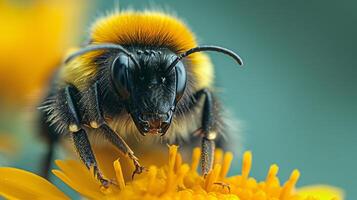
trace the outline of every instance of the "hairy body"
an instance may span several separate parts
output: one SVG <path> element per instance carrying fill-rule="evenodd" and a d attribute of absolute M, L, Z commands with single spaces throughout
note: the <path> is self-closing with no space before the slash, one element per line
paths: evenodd
<path fill-rule="evenodd" d="M 60 136 L 68 134 L 72 137 L 76 149 L 80 157 L 88 168 L 93 167 L 97 176 L 105 186 L 108 182 L 102 177 L 90 145 L 89 135 L 99 134 L 134 161 L 135 169 L 134 173 L 141 173 L 143 169 L 130 146 L 136 146 L 147 147 L 148 151 L 168 143 L 180 143 L 186 146 L 191 146 L 194 142 L 194 133 L 201 137 L 202 151 L 202 173 L 208 173 L 212 166 L 212 153 L 215 147 L 215 143 L 221 138 L 223 130 L 219 104 L 217 99 L 213 94 L 213 67 L 208 56 L 200 51 L 212 50 L 222 52 L 233 57 L 241 64 L 240 57 L 228 50 L 213 46 L 198 47 L 195 37 L 185 24 L 176 18 L 162 13 L 154 12 L 120 12 L 105 17 L 95 22 L 91 30 L 90 41 L 81 51 L 68 58 L 58 71 L 52 82 L 51 90 L 41 105 L 43 130 L 50 140 L 50 150 Z M 47 157 L 47 169 L 52 155 L 51 150 Z"/>

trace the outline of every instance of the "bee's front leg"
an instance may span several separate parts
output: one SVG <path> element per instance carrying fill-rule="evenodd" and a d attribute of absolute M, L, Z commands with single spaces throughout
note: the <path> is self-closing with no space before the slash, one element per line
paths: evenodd
<path fill-rule="evenodd" d="M 196 132 L 200 134 L 202 137 L 201 147 L 202 151 L 201 156 L 201 166 L 203 176 L 207 175 L 212 168 L 213 164 L 213 160 L 215 147 L 215 140 L 217 137 L 218 132 L 217 128 L 218 118 L 218 108 L 217 103 L 211 93 L 208 89 L 204 89 L 199 91 L 194 95 L 197 101 L 204 95 L 204 102 L 202 114 L 202 119 L 201 126 Z"/>
<path fill-rule="evenodd" d="M 141 174 L 145 169 L 144 167 L 140 165 L 139 160 L 134 154 L 134 153 L 122 138 L 116 133 L 105 123 L 98 128 L 103 134 L 104 134 L 105 138 L 109 141 L 123 153 L 129 157 L 132 160 L 135 167 L 135 169 L 132 175 L 132 178 L 134 178 L 135 174 Z"/>
<path fill-rule="evenodd" d="M 86 132 L 81 125 L 81 117 L 79 114 L 79 110 L 77 102 L 75 97 L 78 93 L 77 89 L 73 86 L 67 86 L 64 90 L 64 95 L 66 99 L 66 110 L 64 113 L 67 115 L 68 129 L 72 136 L 75 148 L 79 155 L 81 159 L 88 169 L 93 168 L 95 175 L 104 187 L 108 187 L 110 182 L 104 178 L 98 167 L 95 156 L 94 155 Z"/>
<path fill-rule="evenodd" d="M 88 103 L 95 109 L 90 109 L 93 111 L 90 115 L 90 125 L 93 129 L 97 129 L 98 130 L 103 134 L 105 138 L 121 151 L 122 153 L 126 155 L 132 160 L 135 167 L 135 169 L 132 175 L 132 179 L 135 176 L 133 175 L 142 173 L 145 169 L 144 167 L 140 165 L 139 160 L 134 154 L 134 153 L 131 149 L 126 143 L 122 137 L 118 134 L 108 125 L 104 119 L 102 112 L 101 105 L 102 101 L 101 100 L 102 95 L 97 82 L 96 82 L 91 89 L 92 93 L 95 97 L 89 98 L 93 101 Z"/>
<path fill-rule="evenodd" d="M 93 168 L 93 171 L 95 176 L 101 183 L 104 187 L 108 187 L 111 182 L 110 180 L 105 179 L 103 175 L 99 169 L 97 164 L 96 159 L 91 148 L 87 135 L 83 128 L 78 131 L 72 133 L 73 141 L 76 149 L 81 159 L 89 170 Z"/>

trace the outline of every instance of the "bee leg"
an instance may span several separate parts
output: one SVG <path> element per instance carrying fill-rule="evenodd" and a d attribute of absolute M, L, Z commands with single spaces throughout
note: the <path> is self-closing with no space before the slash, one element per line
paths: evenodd
<path fill-rule="evenodd" d="M 204 137 L 203 137 L 201 145 L 202 152 L 201 153 L 201 170 L 203 175 L 205 176 L 209 173 L 212 168 L 213 162 L 213 158 L 215 146 L 215 144 L 213 140 L 210 140 Z"/>
<path fill-rule="evenodd" d="M 40 132 L 43 137 L 47 140 L 48 145 L 46 155 L 44 156 L 41 164 L 42 164 L 41 174 L 44 178 L 49 179 L 50 177 L 50 171 L 54 156 L 55 147 L 58 141 L 60 136 L 50 124 L 47 120 L 45 113 L 41 112 L 40 115 L 39 119 L 41 126 Z"/>
<path fill-rule="evenodd" d="M 134 154 L 134 153 L 122 138 L 116 133 L 105 123 L 99 128 L 104 134 L 105 138 L 109 141 L 115 146 L 123 153 L 126 155 L 132 160 L 135 167 L 135 169 L 132 175 L 132 179 L 133 179 L 135 174 L 141 174 L 145 169 L 144 167 L 140 165 L 139 160 Z"/>
<path fill-rule="evenodd" d="M 106 122 L 102 114 L 101 104 L 101 100 L 100 96 L 102 96 L 100 93 L 98 86 L 98 83 L 95 83 L 92 90 L 95 97 L 96 98 L 91 98 L 96 102 L 92 102 L 92 104 L 96 108 L 91 110 L 95 112 L 96 113 L 92 113 L 90 116 L 95 119 L 90 120 L 90 126 L 95 129 L 98 129 L 104 136 L 111 143 L 124 154 L 128 156 L 133 162 L 135 169 L 132 175 L 132 179 L 135 176 L 133 175 L 142 173 L 145 169 L 144 167 L 140 165 L 139 160 L 134 154 L 134 153 L 131 149 L 126 143 L 122 137 L 113 130 L 112 129 Z"/>
<path fill-rule="evenodd" d="M 218 112 L 215 103 L 214 97 L 208 89 L 204 89 L 197 92 L 195 96 L 198 101 L 204 95 L 204 104 L 203 106 L 201 127 L 196 131 L 199 132 L 202 137 L 201 146 L 202 151 L 201 156 L 201 168 L 203 176 L 207 175 L 212 168 L 213 164 L 213 160 L 215 147 L 215 140 L 217 136 L 217 119 Z"/>
<path fill-rule="evenodd" d="M 105 179 L 103 175 L 100 171 L 97 164 L 95 157 L 91 148 L 87 134 L 84 129 L 80 129 L 79 131 L 72 133 L 73 141 L 76 149 L 81 159 L 84 163 L 88 169 L 93 169 L 94 174 L 104 187 L 108 187 L 110 182 L 109 180 Z"/>
<path fill-rule="evenodd" d="M 68 108 L 68 119 L 69 124 L 68 128 L 72 136 L 75 148 L 79 155 L 82 161 L 86 166 L 89 169 L 93 168 L 94 174 L 104 187 L 108 187 L 110 182 L 104 178 L 98 167 L 95 157 L 91 148 L 90 142 L 87 135 L 86 131 L 82 127 L 80 123 L 80 118 L 77 105 L 76 105 L 74 97 L 76 90 L 73 86 L 67 86 L 64 91 Z"/>

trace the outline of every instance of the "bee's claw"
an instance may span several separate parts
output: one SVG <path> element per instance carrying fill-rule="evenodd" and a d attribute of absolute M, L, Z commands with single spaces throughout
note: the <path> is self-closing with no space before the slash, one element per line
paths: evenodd
<path fill-rule="evenodd" d="M 113 185 L 118 186 L 118 185 L 117 181 L 113 179 L 109 179 L 109 183 Z"/>
<path fill-rule="evenodd" d="M 132 179 L 134 179 L 135 174 L 140 174 L 144 171 L 147 171 L 147 169 L 143 166 L 140 165 L 139 160 L 139 159 L 132 154 L 128 156 L 132 159 L 135 166 L 135 170 L 134 171 L 132 174 Z"/>
<path fill-rule="evenodd" d="M 102 178 L 98 180 L 101 182 L 101 186 L 105 188 L 108 188 L 110 184 L 110 181 L 106 179 Z"/>
<path fill-rule="evenodd" d="M 216 182 L 212 184 L 223 186 L 221 187 L 223 188 L 227 188 L 229 192 L 230 193 L 231 193 L 231 189 L 229 184 L 221 182 Z"/>
<path fill-rule="evenodd" d="M 107 188 L 111 185 L 118 185 L 116 181 L 114 180 L 104 178 L 103 174 L 102 174 L 97 166 L 94 166 L 94 176 L 98 179 L 101 184 L 102 187 Z"/>
<path fill-rule="evenodd" d="M 100 178 L 99 181 L 101 182 L 101 186 L 105 188 L 107 188 L 111 185 L 119 186 L 118 185 L 118 183 L 114 180 L 110 179 Z"/>
<path fill-rule="evenodd" d="M 135 175 L 137 174 L 141 174 L 143 172 L 148 170 L 144 167 L 139 165 L 137 165 L 133 173 L 132 174 L 132 180 L 133 180 Z"/>
<path fill-rule="evenodd" d="M 208 171 L 207 173 L 203 173 L 202 175 L 205 180 L 208 174 Z"/>

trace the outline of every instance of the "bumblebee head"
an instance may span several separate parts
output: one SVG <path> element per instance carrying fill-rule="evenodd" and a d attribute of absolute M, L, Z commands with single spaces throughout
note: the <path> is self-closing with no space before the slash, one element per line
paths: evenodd
<path fill-rule="evenodd" d="M 228 55 L 232 57 L 241 65 L 242 61 L 238 55 L 227 49 L 215 46 L 202 46 L 193 48 L 183 53 L 178 55 L 166 48 L 155 49 L 136 47 L 131 47 L 127 49 L 122 46 L 115 44 L 98 44 L 96 45 L 90 45 L 82 49 L 68 57 L 65 62 L 67 62 L 75 57 L 90 51 L 101 50 L 115 50 L 118 52 L 115 56 L 111 65 L 111 81 L 117 94 L 124 102 L 137 128 L 142 135 L 149 133 L 157 133 L 164 135 L 167 131 L 171 123 L 176 106 L 184 93 L 186 87 L 187 77 L 185 66 L 182 60 L 185 57 L 193 53 L 203 51 L 217 51 Z"/>
<path fill-rule="evenodd" d="M 117 55 L 112 64 L 112 81 L 118 94 L 125 99 L 128 111 L 141 134 L 154 133 L 165 134 L 171 123 L 173 114 L 177 103 L 182 96 L 186 86 L 186 71 L 184 65 L 181 61 L 175 63 L 174 70 L 167 71 L 176 58 L 176 54 L 167 49 L 154 49 L 130 48 L 131 56 L 121 52 Z"/>

